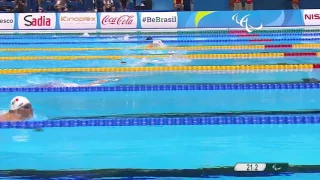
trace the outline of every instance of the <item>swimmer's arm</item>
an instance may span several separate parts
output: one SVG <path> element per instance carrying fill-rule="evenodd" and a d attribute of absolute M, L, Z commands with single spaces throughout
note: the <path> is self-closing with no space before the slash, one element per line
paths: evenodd
<path fill-rule="evenodd" d="M 84 85 L 85 86 L 89 86 L 98 85 L 96 84 L 100 85 L 104 84 L 104 83 L 117 81 L 121 78 L 117 78 L 116 80 L 98 80 L 88 84 Z"/>
<path fill-rule="evenodd" d="M 100 76 L 72 76 L 68 78 L 84 79 L 99 79 L 112 78 L 116 78 L 118 79 L 126 77 L 130 77 L 132 76 L 126 75 L 115 76 L 109 75 L 102 76 L 104 75 Z"/>
<path fill-rule="evenodd" d="M 5 119 L 7 119 L 6 116 L 7 118 L 6 114 L 2 114 L 4 115 L 0 115 L 0 122 L 6 122 L 9 121 Z"/>
<path fill-rule="evenodd" d="M 98 84 L 102 84 L 110 81 L 108 80 L 99 80 L 95 81 L 86 85 L 87 86 L 92 86 Z"/>

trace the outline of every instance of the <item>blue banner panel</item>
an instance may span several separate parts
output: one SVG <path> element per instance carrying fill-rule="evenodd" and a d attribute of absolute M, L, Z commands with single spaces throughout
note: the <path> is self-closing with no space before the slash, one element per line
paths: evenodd
<path fill-rule="evenodd" d="M 179 19 L 178 28 L 237 28 L 256 29 L 260 29 L 264 27 L 279 27 L 300 26 L 304 26 L 304 23 L 302 13 L 300 10 L 271 10 L 269 11 L 210 11 L 188 12 L 179 12 L 178 15 Z"/>

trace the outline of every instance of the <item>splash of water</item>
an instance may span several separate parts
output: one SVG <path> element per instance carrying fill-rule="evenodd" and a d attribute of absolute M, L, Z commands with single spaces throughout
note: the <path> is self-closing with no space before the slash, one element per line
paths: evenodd
<path fill-rule="evenodd" d="M 89 33 L 85 32 L 87 33 L 85 33 L 79 37 L 90 37 Z"/>

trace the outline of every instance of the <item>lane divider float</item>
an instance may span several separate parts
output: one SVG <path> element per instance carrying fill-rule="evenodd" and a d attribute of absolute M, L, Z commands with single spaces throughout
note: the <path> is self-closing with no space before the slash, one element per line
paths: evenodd
<path fill-rule="evenodd" d="M 108 60 L 131 59 L 141 59 L 160 58 L 164 58 L 187 59 L 223 59 L 240 58 L 244 59 L 251 58 L 272 58 L 295 57 L 320 57 L 320 52 L 295 52 L 293 53 L 244 53 L 222 54 L 190 54 L 180 55 L 176 54 L 172 55 L 165 54 L 153 55 L 138 55 L 116 56 L 111 55 L 109 56 L 1 56 L 0 59 L 2 61 L 26 60 Z"/>
<path fill-rule="evenodd" d="M 150 31 L 122 31 L 112 32 L 113 31 L 106 32 L 100 31 L 91 32 L 87 32 L 91 35 L 124 35 L 128 34 L 139 35 L 157 35 L 164 34 L 162 35 L 175 34 L 185 35 L 190 34 L 213 34 L 211 33 L 218 34 L 247 34 L 249 33 L 245 30 L 217 30 L 211 29 L 213 30 L 188 30 L 166 31 L 158 31 L 154 30 Z M 298 29 L 272 29 L 256 30 L 251 33 L 251 34 L 272 33 L 307 33 L 305 32 L 312 33 L 316 33 L 320 32 L 320 30 L 318 29 L 309 29 L 302 28 Z M 45 32 L 41 31 L 43 32 L 15 32 L 13 33 L 9 32 L 3 33 L 5 32 L 0 32 L 0 35 L 4 35 L 6 36 L 11 34 L 14 35 L 22 35 L 20 36 L 27 35 L 62 35 L 60 34 L 67 35 L 81 35 L 84 33 L 82 32 Z"/>
<path fill-rule="evenodd" d="M 258 43 L 267 42 L 287 42 L 300 41 L 298 42 L 305 41 L 319 41 L 320 39 L 320 38 L 305 38 L 297 37 L 295 38 L 289 38 L 269 39 L 241 39 L 243 38 L 235 39 L 201 39 L 197 40 L 191 39 L 187 39 L 167 40 L 162 40 L 162 42 L 167 43 L 219 43 L 245 43 L 260 42 Z M 132 40 L 130 41 L 61 41 L 53 42 L 55 41 L 37 42 L 32 41 L 26 42 L 0 42 L 0 44 L 5 45 L 18 45 L 39 44 L 116 44 L 133 44 L 142 43 L 147 44 L 151 42 L 147 40 Z"/>
<path fill-rule="evenodd" d="M 174 126 L 181 125 L 179 126 L 206 125 L 231 125 L 229 124 L 237 125 L 260 124 L 320 124 L 320 116 L 318 115 L 273 115 L 269 116 L 226 116 L 196 117 L 174 117 L 170 118 L 166 117 L 140 118 L 131 118 L 97 119 L 83 119 L 61 120 L 51 120 L 33 121 L 11 122 L 0 122 L 0 129 L 21 129 L 56 128 L 62 127 L 65 128 L 85 127 L 108 126 L 151 126 Z"/>
<path fill-rule="evenodd" d="M 156 66 L 150 67 L 111 67 L 89 68 L 46 68 L 12 69 L 0 69 L 0 74 L 15 74 L 38 73 L 49 73 L 70 72 L 159 72 L 192 71 L 234 71 L 232 72 L 239 71 L 255 71 L 259 72 L 260 70 L 265 71 L 269 70 L 272 71 L 278 70 L 281 71 L 309 71 L 315 68 L 320 68 L 320 64 L 290 64 L 286 65 L 242 65 L 220 66 L 168 66 L 154 67 Z"/>
<path fill-rule="evenodd" d="M 183 34 L 179 34 L 155 35 L 152 36 L 148 35 L 137 35 L 137 34 L 126 36 L 130 39 L 139 38 L 143 38 L 152 37 L 153 39 L 164 38 L 186 37 L 190 38 L 213 37 L 220 38 L 224 38 L 231 37 L 229 38 L 240 37 L 274 37 L 278 36 L 279 37 L 306 36 L 310 37 L 315 36 L 320 36 L 320 33 L 303 33 L 299 32 L 295 33 L 244 33 L 240 32 L 242 33 L 231 33 L 227 34 L 219 33 L 209 33 L 203 34 L 205 33 L 196 34 L 198 33 Z M 0 39 L 111 39 L 122 38 L 125 36 L 117 34 L 112 36 L 103 36 L 95 35 L 95 34 L 91 36 L 74 36 L 76 35 L 71 36 L 65 35 L 55 36 L 43 34 L 39 36 L 18 36 L 14 35 L 10 36 L 1 36 L 0 34 Z"/>
<path fill-rule="evenodd" d="M 228 91 L 233 90 L 277 90 L 308 89 L 320 89 L 320 83 L 253 83 L 251 84 L 181 84 L 177 85 L 173 84 L 163 85 L 122 85 L 114 86 L 76 87 L 52 87 L 46 88 L 48 87 L 40 88 L 42 87 L 22 88 L 0 88 L 0 92 L 28 92 L 32 93 L 37 92 L 124 92 L 131 91 L 129 92 L 136 91 L 212 91 L 217 90 L 221 91 L 224 90 Z"/>

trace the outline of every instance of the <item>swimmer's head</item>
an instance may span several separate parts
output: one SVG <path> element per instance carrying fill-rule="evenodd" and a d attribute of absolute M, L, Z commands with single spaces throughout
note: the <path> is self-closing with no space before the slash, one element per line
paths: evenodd
<path fill-rule="evenodd" d="M 17 96 L 13 98 L 10 103 L 10 112 L 12 113 L 16 113 L 20 115 L 22 119 L 28 119 L 33 117 L 33 109 L 31 104 L 29 100 L 26 98 L 22 96 Z"/>
<path fill-rule="evenodd" d="M 146 38 L 146 40 L 152 40 L 153 38 L 149 36 L 149 37 Z"/>
<path fill-rule="evenodd" d="M 174 54 L 176 53 L 173 51 L 170 51 L 167 53 L 171 55 Z"/>
<path fill-rule="evenodd" d="M 130 39 L 130 35 L 129 34 L 125 34 L 127 35 L 124 35 L 123 40 L 129 40 Z"/>
<path fill-rule="evenodd" d="M 163 43 L 161 40 L 154 40 L 152 44 L 156 46 L 160 46 L 164 44 Z"/>

